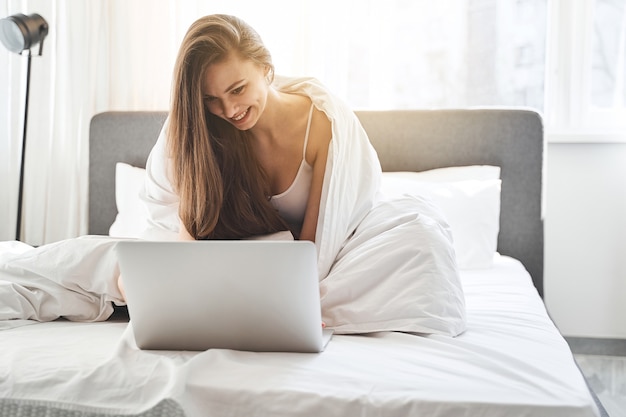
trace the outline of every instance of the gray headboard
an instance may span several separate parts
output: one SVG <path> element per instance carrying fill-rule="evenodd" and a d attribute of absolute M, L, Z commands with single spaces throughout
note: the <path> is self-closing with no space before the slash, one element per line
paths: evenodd
<path fill-rule="evenodd" d="M 537 113 L 529 110 L 505 109 L 466 109 L 462 110 L 418 110 L 362 111 L 356 112 L 378 153 L 384 171 L 421 171 L 440 167 L 484 164 L 500 166 L 502 179 L 501 216 L 498 252 L 519 259 L 529 271 L 540 294 L 543 295 L 543 223 L 541 215 L 542 175 L 544 145 L 542 120 Z M 89 234 L 106 234 L 116 215 L 114 183 L 116 162 L 123 162 L 142 167 L 167 115 L 166 112 L 105 112 L 93 117 L 90 128 Z"/>

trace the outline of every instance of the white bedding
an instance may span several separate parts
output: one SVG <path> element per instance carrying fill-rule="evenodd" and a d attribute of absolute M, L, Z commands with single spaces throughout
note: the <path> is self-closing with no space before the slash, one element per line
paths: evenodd
<path fill-rule="evenodd" d="M 419 336 L 392 331 L 367 335 L 335 335 L 322 354 L 255 353 L 213 349 L 205 352 L 163 352 L 141 351 L 135 347 L 128 323 L 122 322 L 79 323 L 63 321 L 36 324 L 0 331 L 0 414 L 11 416 L 25 415 L 38 407 L 47 408 L 51 415 L 61 415 L 60 410 L 79 410 L 81 416 L 121 414 L 206 416 L 373 416 L 404 417 L 412 415 L 443 416 L 550 416 L 585 417 L 598 415 L 595 404 L 565 342 L 549 318 L 529 276 L 517 260 L 496 255 L 492 269 L 461 271 L 467 310 L 467 331 L 456 338 L 440 335 Z"/>

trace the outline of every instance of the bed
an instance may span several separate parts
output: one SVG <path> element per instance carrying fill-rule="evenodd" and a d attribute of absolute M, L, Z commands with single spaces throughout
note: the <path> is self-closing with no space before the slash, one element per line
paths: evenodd
<path fill-rule="evenodd" d="M 547 314 L 543 301 L 543 249 L 542 182 L 544 141 L 541 118 L 534 111 L 518 109 L 471 109 L 464 110 L 364 111 L 356 112 L 377 152 L 387 179 L 388 193 L 399 192 L 406 186 L 454 209 L 464 202 L 474 207 L 449 214 L 459 222 L 467 221 L 467 212 L 479 217 L 488 212 L 493 223 L 495 212 L 481 209 L 487 204 L 494 210 L 494 187 L 488 187 L 490 199 L 477 198 L 476 187 L 468 191 L 466 176 L 483 167 L 498 167 L 496 224 L 475 223 L 469 238 L 489 228 L 494 247 L 488 266 L 469 265 L 460 269 L 467 310 L 467 330 L 458 337 L 390 332 L 334 336 L 322 354 L 262 353 L 215 349 L 203 352 L 141 351 L 136 347 L 124 308 L 116 308 L 108 320 L 84 324 L 61 319 L 0 330 L 0 415 L 15 416 L 45 415 L 106 416 L 112 415 L 157 416 L 549 416 L 587 417 L 606 415 L 578 369 L 570 349 Z M 166 117 L 166 112 L 109 112 L 95 115 L 90 127 L 89 235 L 108 235 L 122 215 L 120 189 L 130 178 L 120 179 L 120 163 L 139 175 Z M 492 177 L 473 179 L 471 184 L 493 183 Z"/>

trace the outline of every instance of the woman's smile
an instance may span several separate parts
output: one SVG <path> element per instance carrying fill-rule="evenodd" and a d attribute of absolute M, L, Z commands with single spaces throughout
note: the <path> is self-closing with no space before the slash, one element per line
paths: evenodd
<path fill-rule="evenodd" d="M 238 113 L 233 117 L 228 119 L 234 124 L 237 125 L 245 123 L 246 120 L 247 122 L 247 117 L 245 117 L 249 114 L 250 106 L 243 111 L 239 113 Z"/>

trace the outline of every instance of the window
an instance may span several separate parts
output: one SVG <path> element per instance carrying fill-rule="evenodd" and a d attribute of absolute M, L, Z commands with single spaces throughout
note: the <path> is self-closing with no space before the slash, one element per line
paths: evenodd
<path fill-rule="evenodd" d="M 285 20 L 282 13 L 251 11 L 247 2 L 231 2 L 226 11 L 240 16 L 258 30 L 272 52 L 278 73 L 293 75 L 308 75 L 317 77 L 336 93 L 345 98 L 353 108 L 367 109 L 464 107 L 473 106 L 527 106 L 543 111 L 544 105 L 545 51 L 547 0 L 341 0 L 319 0 L 315 2 L 285 2 L 281 7 L 291 19 Z"/>
<path fill-rule="evenodd" d="M 593 22 L 592 45 L 591 103 L 594 108 L 609 109 L 616 109 L 623 108 L 626 101 L 626 88 L 625 84 L 626 76 L 625 58 L 626 46 L 626 2 L 622 0 L 597 0 Z"/>
<path fill-rule="evenodd" d="M 619 142 L 626 141 L 626 69 L 625 65 L 626 51 L 626 0 L 587 0 L 567 1 L 551 0 L 549 24 L 546 94 L 547 124 L 550 141 L 587 142 Z"/>

